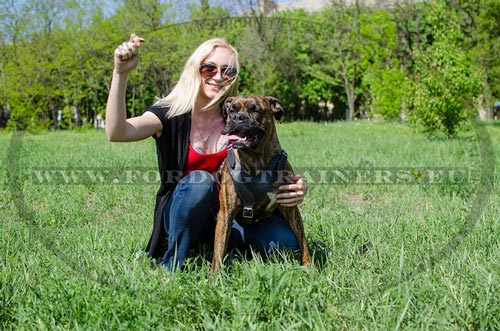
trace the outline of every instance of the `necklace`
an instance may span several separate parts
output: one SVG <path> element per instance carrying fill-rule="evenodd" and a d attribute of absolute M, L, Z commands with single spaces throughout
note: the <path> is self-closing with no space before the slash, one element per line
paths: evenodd
<path fill-rule="evenodd" d="M 203 145 L 203 150 L 206 151 L 207 149 L 208 144 L 208 140 L 211 136 L 215 130 L 216 125 L 214 124 L 213 123 L 212 128 L 206 138 L 204 138 L 198 125 L 197 121 L 196 121 L 193 119 L 196 129 L 198 132 L 198 134 L 202 141 Z"/>

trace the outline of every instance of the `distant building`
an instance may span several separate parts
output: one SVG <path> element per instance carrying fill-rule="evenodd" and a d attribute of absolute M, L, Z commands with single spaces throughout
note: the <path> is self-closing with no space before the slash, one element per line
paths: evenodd
<path fill-rule="evenodd" d="M 278 4 L 271 0 L 259 0 L 258 4 L 259 6 L 259 12 L 264 14 L 265 15 L 271 14 L 275 12 L 277 10 L 278 6 Z"/>
<path fill-rule="evenodd" d="M 320 11 L 325 7 L 335 2 L 347 4 L 347 5 L 354 4 L 356 0 L 292 0 L 285 2 L 276 3 L 275 1 L 271 0 L 258 0 L 259 7 L 259 11 L 265 15 L 270 15 L 276 12 L 288 10 L 301 9 L 310 12 Z M 382 7 L 387 7 L 392 5 L 390 4 L 399 1 L 397 0 L 359 0 L 360 3 L 362 3 L 373 6 Z M 406 0 L 410 2 L 418 1 L 419 0 Z"/>
<path fill-rule="evenodd" d="M 331 4 L 331 0 L 293 0 L 286 2 L 277 3 L 271 0 L 259 0 L 259 11 L 265 15 L 269 15 L 274 13 L 278 11 L 292 10 L 297 9 L 303 9 L 310 12 L 319 11 L 324 7 Z"/>
<path fill-rule="evenodd" d="M 323 8 L 331 4 L 333 2 L 330 0 L 296 0 L 294 1 L 290 1 L 277 4 L 278 8 L 276 9 L 279 11 L 299 9 L 304 9 L 305 11 L 312 12 L 319 11 Z"/>

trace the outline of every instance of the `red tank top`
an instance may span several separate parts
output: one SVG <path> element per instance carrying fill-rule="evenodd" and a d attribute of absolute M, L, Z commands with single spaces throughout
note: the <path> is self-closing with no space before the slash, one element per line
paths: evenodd
<path fill-rule="evenodd" d="M 183 176 L 185 176 L 191 172 L 197 170 L 204 170 L 212 174 L 216 172 L 227 155 L 227 145 L 221 150 L 215 153 L 211 154 L 203 154 L 199 152 L 189 143 L 188 155 L 184 171 Z"/>

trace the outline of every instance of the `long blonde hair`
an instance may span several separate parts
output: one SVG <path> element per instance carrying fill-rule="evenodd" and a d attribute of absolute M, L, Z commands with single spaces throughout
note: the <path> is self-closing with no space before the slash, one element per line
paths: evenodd
<path fill-rule="evenodd" d="M 189 113 L 194 109 L 195 103 L 199 93 L 202 81 L 199 68 L 203 61 L 213 52 L 216 47 L 224 47 L 231 50 L 234 55 L 232 59 L 232 66 L 239 72 L 240 67 L 239 63 L 237 50 L 223 38 L 213 38 L 204 42 L 197 47 L 185 64 L 178 82 L 171 92 L 165 97 L 158 100 L 155 104 L 170 107 L 168 113 L 168 117 L 172 117 Z M 237 77 L 220 91 L 216 96 L 209 104 L 205 106 L 202 110 L 208 110 L 217 105 L 226 98 L 237 94 Z"/>

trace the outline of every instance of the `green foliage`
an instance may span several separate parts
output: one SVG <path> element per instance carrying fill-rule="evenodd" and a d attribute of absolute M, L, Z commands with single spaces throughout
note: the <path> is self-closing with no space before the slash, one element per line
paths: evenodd
<path fill-rule="evenodd" d="M 426 54 L 422 54 L 418 59 L 418 80 L 414 83 L 412 92 L 410 117 L 413 122 L 421 125 L 426 132 L 432 135 L 441 133 L 449 137 L 455 137 L 465 123 L 473 118 L 476 113 L 475 108 L 475 100 L 480 90 L 480 79 L 474 71 L 468 58 L 454 45 L 446 41 L 434 43 Z"/>
<path fill-rule="evenodd" d="M 396 46 L 396 25 L 389 12 L 376 10 L 362 16 L 361 35 L 363 36 L 364 46 L 360 51 L 363 55 L 362 60 L 366 69 L 362 78 L 362 88 L 364 88 L 365 97 L 368 101 L 366 106 L 372 114 L 382 115 L 386 119 L 392 120 L 398 119 L 404 110 L 404 106 L 407 89 L 407 73 L 399 61 L 394 55 L 397 51 Z"/>
<path fill-rule="evenodd" d="M 483 75 L 484 88 L 483 92 L 485 104 L 490 107 L 493 102 L 500 99 L 500 84 L 496 83 L 500 80 L 500 58 L 498 55 L 500 52 L 500 2 L 493 0 L 482 2 L 480 11 L 477 15 L 476 19 L 478 23 L 470 42 L 473 44 L 471 52 L 476 63 Z"/>
<path fill-rule="evenodd" d="M 448 137 L 455 137 L 465 123 L 476 115 L 476 100 L 481 88 L 480 76 L 475 72 L 470 59 L 457 43 L 462 37 L 458 28 L 445 17 L 446 12 L 437 5 L 430 19 L 436 30 L 434 34 L 435 42 L 424 51 L 418 52 L 416 58 L 416 79 L 413 85 L 410 110 L 409 114 L 412 121 L 422 126 L 423 130 L 431 135 L 442 134 Z"/>
<path fill-rule="evenodd" d="M 404 114 L 405 102 L 408 95 L 408 82 L 404 72 L 397 66 L 385 68 L 364 77 L 369 83 L 370 94 L 372 99 L 371 106 L 371 113 L 381 115 L 386 119 L 392 120 L 400 118 Z"/>
<path fill-rule="evenodd" d="M 443 114 L 435 127 L 447 127 L 448 135 L 453 135 L 459 126 L 447 122 L 463 122 L 467 116 L 456 115 L 464 95 L 455 93 L 468 93 L 463 103 L 471 109 L 471 94 L 486 107 L 499 97 L 500 75 L 498 59 L 498 1 L 489 0 L 479 3 L 453 2 L 450 7 L 441 1 L 406 3 L 384 10 L 362 5 L 350 6 L 335 1 L 318 13 L 299 10 L 278 12 L 268 17 L 256 15 L 250 11 L 245 15 L 236 14 L 230 4 L 194 1 L 189 4 L 155 0 L 127 1 L 118 3 L 113 11 L 105 10 L 104 4 L 95 1 L 81 2 L 44 0 L 39 6 L 35 0 L 28 0 L 24 6 L 1 7 L 0 24 L 2 33 L 0 47 L 0 104 L 3 109 L 16 109 L 10 127 L 32 127 L 32 119 L 37 123 L 36 127 L 48 128 L 54 125 L 56 111 L 65 107 L 77 107 L 86 123 L 91 123 L 97 114 L 104 114 L 113 61 L 112 50 L 134 31 L 147 39 L 141 47 L 141 63 L 129 79 L 127 94 L 128 116 L 139 115 L 159 97 L 166 95 L 176 83 L 184 62 L 195 47 L 206 38 L 224 36 L 239 49 L 242 66 L 239 91 L 243 94 L 264 94 L 278 96 L 287 110 L 287 118 L 291 120 L 304 119 L 314 120 L 349 119 L 377 113 L 389 119 L 396 119 L 413 100 L 418 100 L 419 109 L 432 94 L 426 85 L 439 84 L 439 78 L 432 84 L 426 77 L 433 74 L 431 57 L 446 57 L 473 69 L 453 73 L 452 63 L 440 65 L 440 72 L 454 82 L 454 75 L 479 73 L 484 89 L 478 90 L 468 85 L 449 89 L 447 99 L 453 100 L 455 110 L 438 110 Z M 411 109 L 413 122 L 430 123 L 431 116 L 421 119 L 417 109 Z M 440 51 L 436 43 L 448 43 L 449 51 Z M 464 54 L 455 54 L 453 48 L 459 49 Z M 410 91 L 417 91 L 414 99 Z M 426 107 L 436 109 L 436 104 Z"/>

